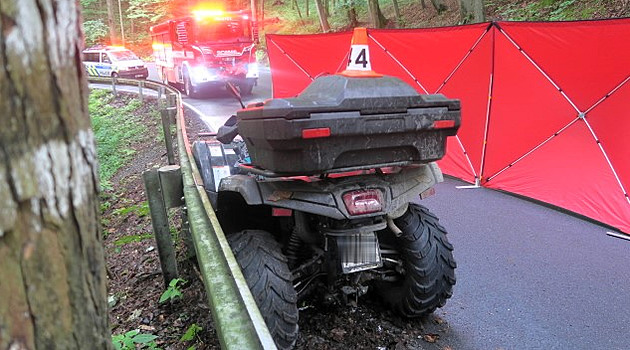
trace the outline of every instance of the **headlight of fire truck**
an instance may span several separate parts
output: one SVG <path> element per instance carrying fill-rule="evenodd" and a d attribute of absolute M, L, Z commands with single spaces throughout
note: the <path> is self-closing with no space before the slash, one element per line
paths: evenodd
<path fill-rule="evenodd" d="M 192 81 L 196 83 L 212 81 L 218 80 L 219 78 L 214 69 L 209 68 L 202 66 L 195 66 L 191 68 L 191 75 L 190 77 Z"/>
<path fill-rule="evenodd" d="M 247 73 L 246 77 L 249 78 L 258 78 L 259 76 L 259 70 L 258 63 L 254 62 L 253 63 L 249 63 L 247 67 Z"/>

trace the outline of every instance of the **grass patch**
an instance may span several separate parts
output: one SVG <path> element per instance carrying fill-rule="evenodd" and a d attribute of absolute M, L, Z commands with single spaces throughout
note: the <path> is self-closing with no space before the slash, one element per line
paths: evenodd
<path fill-rule="evenodd" d="M 117 216 L 126 217 L 131 214 L 135 214 L 139 218 L 149 215 L 149 211 L 148 202 L 144 201 L 142 203 L 126 207 L 120 208 L 113 210 L 113 214 Z"/>
<path fill-rule="evenodd" d="M 140 101 L 136 99 L 129 99 L 126 103 L 119 107 L 112 106 L 113 96 L 109 91 L 95 89 L 91 91 L 89 101 L 89 109 L 97 146 L 97 154 L 100 166 L 99 171 L 101 182 L 105 187 L 110 186 L 109 179 L 122 167 L 130 160 L 135 151 L 129 147 L 138 136 L 146 133 L 147 129 L 134 114 L 142 105 Z"/>
<path fill-rule="evenodd" d="M 124 236 L 114 241 L 115 246 L 120 246 L 136 242 L 140 242 L 144 240 L 153 238 L 153 234 L 148 233 L 150 234 L 144 234 L 132 235 Z"/>

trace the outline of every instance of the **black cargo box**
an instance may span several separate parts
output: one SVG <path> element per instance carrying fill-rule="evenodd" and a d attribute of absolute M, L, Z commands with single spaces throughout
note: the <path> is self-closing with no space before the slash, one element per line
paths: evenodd
<path fill-rule="evenodd" d="M 420 95 L 411 87 L 396 77 L 364 78 L 355 78 L 338 75 L 318 77 L 301 94 L 294 98 L 268 100 L 260 106 L 237 111 L 239 133 L 246 142 L 253 165 L 280 174 L 315 174 L 360 167 L 430 162 L 444 157 L 447 136 L 455 135 L 461 123 L 459 100 L 448 99 L 442 95 Z"/>

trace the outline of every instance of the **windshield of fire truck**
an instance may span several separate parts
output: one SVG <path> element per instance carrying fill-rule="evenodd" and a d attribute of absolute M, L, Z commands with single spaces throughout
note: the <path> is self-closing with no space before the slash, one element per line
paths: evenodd
<path fill-rule="evenodd" d="M 139 59 L 134 53 L 128 50 L 122 50 L 118 51 L 110 51 L 109 54 L 111 58 L 115 61 L 120 61 L 137 60 Z"/>
<path fill-rule="evenodd" d="M 209 19 L 196 22 L 196 37 L 199 42 L 251 42 L 250 29 L 249 22 L 245 21 L 230 20 L 220 19 L 222 20 L 212 19 Z"/>

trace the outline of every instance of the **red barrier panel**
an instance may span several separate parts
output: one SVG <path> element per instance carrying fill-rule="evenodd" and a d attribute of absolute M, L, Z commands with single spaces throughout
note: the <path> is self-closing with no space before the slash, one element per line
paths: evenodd
<path fill-rule="evenodd" d="M 613 226 L 630 234 L 630 201 L 627 190 L 630 186 L 630 47 L 630 19 L 599 21 L 526 23 L 502 22 L 443 28 L 402 30 L 368 30 L 372 68 L 380 73 L 400 77 L 421 93 L 442 93 L 462 100 L 462 126 L 457 137 L 449 139 L 447 155 L 439 164 L 446 173 L 486 187 L 509 191 L 559 206 Z M 268 43 L 275 97 L 296 96 L 317 74 L 338 72 L 345 68 L 351 36 L 347 33 L 294 36 L 268 35 Z"/>

